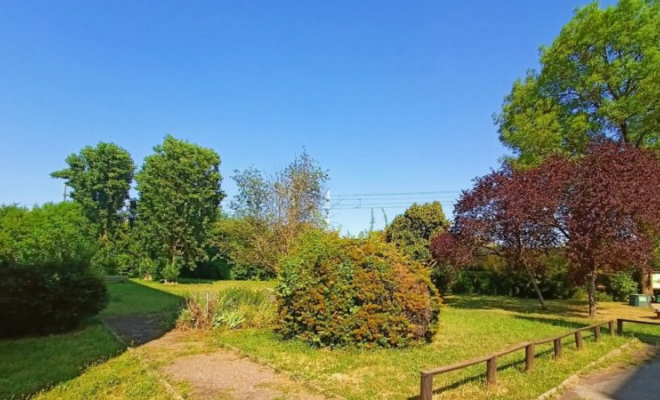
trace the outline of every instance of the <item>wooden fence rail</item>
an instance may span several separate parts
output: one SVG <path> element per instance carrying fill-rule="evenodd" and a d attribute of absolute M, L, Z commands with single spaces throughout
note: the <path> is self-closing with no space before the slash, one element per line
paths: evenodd
<path fill-rule="evenodd" d="M 420 400 L 432 400 L 433 392 L 433 378 L 437 375 L 461 369 L 477 364 L 486 362 L 486 383 L 489 385 L 495 384 L 497 380 L 497 360 L 501 357 L 523 349 L 525 349 L 525 369 L 527 372 L 532 371 L 534 367 L 535 351 L 535 346 L 553 342 L 554 357 L 558 358 L 562 356 L 562 340 L 567 337 L 574 336 L 577 350 L 581 350 L 583 346 L 582 332 L 589 330 L 594 330 L 594 340 L 599 341 L 601 337 L 601 326 L 608 325 L 609 333 L 614 336 L 615 332 L 614 327 L 617 320 L 612 320 L 576 329 L 561 335 L 549 338 L 528 342 L 521 343 L 504 350 L 484 356 L 438 368 L 427 370 L 421 372 L 420 391 Z M 622 321 L 620 319 L 617 326 L 620 333 L 622 330 Z M 627 322 L 637 322 L 632 320 L 623 320 Z"/>

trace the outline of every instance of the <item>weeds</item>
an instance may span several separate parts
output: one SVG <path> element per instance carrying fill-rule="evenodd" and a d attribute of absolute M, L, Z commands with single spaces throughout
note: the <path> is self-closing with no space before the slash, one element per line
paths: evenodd
<path fill-rule="evenodd" d="M 273 296 L 269 290 L 253 290 L 242 288 L 230 288 L 214 293 L 192 293 L 187 295 L 184 309 L 180 313 L 176 326 L 181 329 L 192 329 L 207 330 L 217 328 L 237 329 L 242 328 L 261 328 L 271 326 L 275 319 L 276 309 Z"/>

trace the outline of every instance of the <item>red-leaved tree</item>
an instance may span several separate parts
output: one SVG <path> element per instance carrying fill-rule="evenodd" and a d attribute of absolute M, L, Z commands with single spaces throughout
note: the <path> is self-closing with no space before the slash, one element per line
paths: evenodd
<path fill-rule="evenodd" d="M 585 284 L 588 293 L 590 318 L 596 316 L 595 282 L 599 273 L 620 271 L 634 267 L 646 272 L 651 268 L 655 239 L 660 231 L 660 161 L 652 152 L 610 142 L 592 143 L 586 155 L 575 161 L 563 159 L 554 159 L 540 166 L 541 173 L 547 176 L 559 176 L 559 185 L 554 188 L 559 206 L 556 210 L 554 228 L 562 234 L 564 246 L 570 262 L 570 274 L 576 282 Z"/>
<path fill-rule="evenodd" d="M 438 262 L 460 268 L 470 264 L 475 257 L 485 255 L 495 255 L 504 259 L 508 267 L 527 274 L 543 308 L 547 308 L 538 284 L 538 275 L 543 272 L 544 266 L 539 260 L 550 249 L 559 246 L 560 236 L 552 226 L 554 220 L 553 209 L 557 207 L 555 197 L 546 182 L 546 178 L 534 170 L 517 171 L 507 164 L 499 170 L 475 180 L 475 186 L 470 190 L 463 192 L 454 209 L 454 223 L 448 233 L 436 237 L 432 244 L 432 252 Z"/>
<path fill-rule="evenodd" d="M 605 141 L 592 143 L 585 155 L 577 159 L 553 157 L 534 169 L 516 170 L 508 166 L 476 180 L 475 188 L 463 193 L 455 208 L 455 222 L 449 232 L 436 238 L 432 245 L 432 252 L 439 262 L 452 264 L 459 267 L 467 265 L 477 253 L 485 251 L 503 257 L 510 266 L 527 272 L 543 306 L 544 302 L 534 276 L 543 268 L 539 256 L 551 250 L 564 249 L 569 259 L 569 273 L 576 283 L 586 285 L 589 300 L 589 314 L 592 318 L 596 313 L 595 284 L 598 274 L 614 272 L 635 267 L 647 272 L 651 267 L 655 238 L 660 232 L 660 161 L 654 153 L 620 144 Z"/>

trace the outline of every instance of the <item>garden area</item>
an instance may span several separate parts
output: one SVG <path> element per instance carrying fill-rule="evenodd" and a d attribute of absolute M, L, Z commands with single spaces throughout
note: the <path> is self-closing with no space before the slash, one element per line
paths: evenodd
<path fill-rule="evenodd" d="M 149 315 L 164 313 L 173 317 L 160 320 L 163 331 L 177 334 L 182 345 L 158 354 L 147 354 L 152 350 L 137 348 L 127 351 L 100 322 L 92 322 L 74 332 L 44 337 L 0 342 L 4 357 L 0 367 L 3 378 L 1 399 L 36 394 L 37 399 L 134 398 L 175 398 L 159 382 L 159 372 L 179 359 L 223 350 L 230 346 L 258 363 L 270 366 L 293 378 L 295 386 L 286 389 L 293 399 L 299 389 L 310 383 L 328 391 L 328 398 L 337 395 L 349 399 L 392 398 L 415 398 L 419 393 L 419 371 L 449 364 L 503 349 L 516 343 L 558 335 L 589 323 L 584 300 L 549 300 L 547 311 L 541 311 L 536 300 L 492 296 L 464 295 L 448 296 L 444 302 L 439 332 L 431 342 L 402 349 L 356 349 L 344 348 L 322 351 L 295 340 L 282 341 L 272 326 L 225 328 L 198 331 L 175 328 L 175 317 L 189 294 L 221 293 L 235 288 L 272 293 L 275 282 L 223 281 L 167 285 L 137 280 L 109 284 L 110 303 L 99 318 L 134 314 Z M 514 354 L 501 360 L 498 386 L 484 388 L 484 366 L 477 366 L 439 376 L 434 384 L 440 398 L 463 399 L 495 398 L 502 399 L 526 399 L 538 396 L 610 351 L 632 341 L 634 349 L 643 345 L 633 334 L 648 342 L 660 341 L 660 328 L 626 325 L 626 335 L 611 337 L 605 329 L 602 340 L 597 343 L 586 334 L 584 350 L 577 351 L 573 342 L 565 342 L 563 358 L 553 360 L 552 343 L 537 348 L 536 370 L 530 374 L 524 373 L 524 355 Z M 604 302 L 600 304 L 599 320 L 621 317 L 649 320 L 648 309 L 636 309 L 619 302 Z M 167 380 L 185 397 L 194 398 L 195 388 L 185 381 Z M 602 367 L 616 361 L 634 362 L 634 352 L 629 351 L 598 366 Z"/>
<path fill-rule="evenodd" d="M 605 9 L 595 3 L 579 9 L 552 44 L 541 49 L 539 67 L 515 82 L 495 120 L 502 144 L 510 151 L 497 167 L 460 192 L 448 215 L 439 200 L 412 202 L 395 217 L 376 230 L 373 209 L 370 227 L 355 235 L 331 225 L 330 173 L 305 150 L 274 173 L 254 167 L 233 171 L 233 196 L 227 200 L 218 151 L 168 134 L 138 166 L 127 149 L 106 141 L 87 146 L 65 158 L 65 167 L 50 174 L 65 183 L 64 201 L 27 207 L 16 204 L 0 205 L 0 399 L 371 399 L 532 399 L 563 394 L 565 383 L 608 369 L 642 368 L 660 344 L 660 85 L 660 2 L 625 0 Z"/>

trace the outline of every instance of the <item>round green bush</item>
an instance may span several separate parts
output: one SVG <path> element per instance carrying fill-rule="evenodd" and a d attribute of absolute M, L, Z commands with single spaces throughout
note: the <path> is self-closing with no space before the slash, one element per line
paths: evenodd
<path fill-rule="evenodd" d="M 424 267 L 400 254 L 394 246 L 376 238 L 362 239 L 339 238 L 335 233 L 311 232 L 302 238 L 298 249 L 280 261 L 281 276 L 277 288 L 279 321 L 278 332 L 286 338 L 296 338 L 313 346 L 330 347 L 353 345 L 361 347 L 403 347 L 422 340 L 430 341 L 436 331 L 439 317 L 440 301 L 438 294 Z"/>
<path fill-rule="evenodd" d="M 33 334 L 58 333 L 75 328 L 85 319 L 98 313 L 107 305 L 108 297 L 105 281 L 90 272 L 85 266 L 77 265 L 42 264 L 36 265 L 6 265 L 0 265 L 0 336 L 11 337 Z"/>
<path fill-rule="evenodd" d="M 609 281 L 608 290 L 615 301 L 628 301 L 631 294 L 635 294 L 639 292 L 639 287 L 637 282 L 632 277 L 631 273 L 627 272 L 617 272 L 609 277 Z"/>

